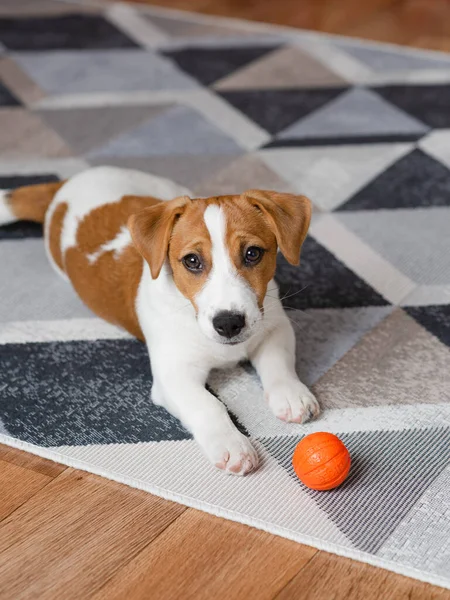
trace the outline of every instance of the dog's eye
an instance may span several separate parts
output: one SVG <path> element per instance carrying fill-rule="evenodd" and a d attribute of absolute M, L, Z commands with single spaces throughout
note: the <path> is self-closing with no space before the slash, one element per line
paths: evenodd
<path fill-rule="evenodd" d="M 203 269 L 203 265 L 201 260 L 198 255 L 192 253 L 185 256 L 182 260 L 183 263 L 185 267 L 189 270 L 193 272 L 199 272 Z"/>
<path fill-rule="evenodd" d="M 244 260 L 245 264 L 250 265 L 254 265 L 260 262 L 262 258 L 264 251 L 263 249 L 255 246 L 250 246 L 245 252 L 244 256 Z"/>

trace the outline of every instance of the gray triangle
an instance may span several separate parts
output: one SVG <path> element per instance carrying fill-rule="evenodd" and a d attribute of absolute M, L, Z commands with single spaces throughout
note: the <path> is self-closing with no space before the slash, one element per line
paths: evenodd
<path fill-rule="evenodd" d="M 353 462 L 349 477 L 339 488 L 323 493 L 304 488 L 320 507 L 358 549 L 375 554 L 389 537 L 431 484 L 450 463 L 450 428 L 437 428 L 395 431 L 372 431 L 345 433 L 339 436 L 349 450 Z M 297 436 L 281 437 L 259 439 L 269 451 L 292 476 L 297 479 L 292 467 L 292 453 L 299 440 Z"/>
<path fill-rule="evenodd" d="M 229 165 L 236 158 L 232 155 L 208 154 L 206 155 L 182 155 L 160 156 L 138 156 L 108 157 L 108 164 L 114 166 L 139 170 L 163 177 L 171 179 L 179 184 L 192 189 L 201 181 L 207 177 L 211 177 L 215 173 Z M 102 158 L 94 158 L 89 160 L 90 165 L 103 165 L 106 161 Z"/>
<path fill-rule="evenodd" d="M 442 69 L 446 70 L 450 70 L 450 57 L 442 56 L 432 56 L 424 53 L 403 51 L 399 52 L 393 50 L 381 48 L 374 48 L 369 46 L 349 44 L 344 42 L 335 43 L 347 53 L 376 71 L 381 73 L 404 70 Z"/>
<path fill-rule="evenodd" d="M 151 16 L 143 15 L 160 29 L 169 35 L 174 38 L 210 37 L 223 37 L 234 36 L 243 34 L 243 30 L 235 30 L 231 28 L 223 27 L 185 20 L 177 18 L 164 17 L 153 15 Z"/>
<path fill-rule="evenodd" d="M 169 105 L 161 106 L 107 106 L 99 108 L 73 108 L 69 110 L 61 109 L 39 111 L 39 114 L 48 125 L 53 129 L 79 154 L 85 153 L 96 147 L 102 145 L 111 139 L 162 113 L 170 107 Z"/>
<path fill-rule="evenodd" d="M 283 139 L 296 138 L 349 137 L 390 134 L 419 134 L 424 133 L 429 129 L 426 125 L 385 101 L 376 94 L 368 90 L 362 89 L 353 89 L 341 95 L 336 99 L 318 110 L 287 128 L 278 136 Z"/>
<path fill-rule="evenodd" d="M 195 111 L 187 107 L 177 106 L 161 116 L 118 137 L 90 153 L 94 157 L 123 156 L 155 156 L 162 155 L 239 154 L 243 152 L 233 140 L 224 134 L 212 124 Z"/>

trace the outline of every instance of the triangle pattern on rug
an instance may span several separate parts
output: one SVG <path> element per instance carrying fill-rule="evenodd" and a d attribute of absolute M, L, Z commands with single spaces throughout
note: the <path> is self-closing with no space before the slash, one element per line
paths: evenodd
<path fill-rule="evenodd" d="M 273 89 L 311 88 L 330 87 L 334 86 L 341 87 L 348 83 L 322 63 L 297 47 L 282 47 L 242 68 L 229 76 L 216 82 L 214 86 L 216 90 L 264 89 L 269 87 Z"/>
<path fill-rule="evenodd" d="M 233 194 L 240 194 L 246 190 L 254 188 L 256 182 L 260 189 L 275 189 L 280 192 L 286 191 L 292 191 L 291 186 L 282 179 L 256 156 L 249 155 L 241 158 L 234 161 L 218 172 L 212 173 L 204 180 L 199 182 L 194 188 L 194 192 L 201 196 L 213 196 Z"/>
<path fill-rule="evenodd" d="M 361 140 L 386 138 L 386 141 L 417 139 L 425 134 L 428 128 L 425 124 L 412 117 L 385 101 L 372 92 L 366 89 L 352 89 L 335 100 L 295 123 L 280 133 L 278 137 L 281 143 L 286 140 L 336 140 L 341 144 L 348 140 Z"/>
<path fill-rule="evenodd" d="M 205 85 L 210 85 L 219 79 L 231 74 L 236 70 L 269 53 L 276 49 L 279 46 L 243 46 L 239 47 L 219 48 L 187 48 L 179 50 L 167 51 L 162 53 L 171 60 L 183 71 L 187 73 Z"/>
<path fill-rule="evenodd" d="M 442 343 L 450 347 L 450 305 L 437 305 L 433 306 L 405 307 L 406 312 L 431 333 L 437 337 Z"/>
<path fill-rule="evenodd" d="M 308 489 L 298 482 L 330 518 L 361 551 L 375 553 L 382 545 L 416 503 L 427 488 L 450 463 L 450 428 L 437 428 L 395 431 L 357 432 L 338 434 L 349 450 L 352 460 L 352 465 L 349 477 L 339 488 L 324 493 Z M 260 438 L 259 440 L 290 474 L 297 479 L 292 467 L 292 455 L 295 447 L 301 438 L 293 436 L 284 438 Z"/>
<path fill-rule="evenodd" d="M 321 209 L 325 211 L 334 209 L 408 152 L 412 144 L 371 144 L 369 145 L 359 145 L 298 148 L 271 148 L 260 151 L 258 155 L 267 165 L 293 186 L 296 191 L 307 196 Z"/>
<path fill-rule="evenodd" d="M 134 169 L 162 177 L 170 179 L 192 190 L 202 180 L 213 175 L 226 167 L 235 160 L 235 155 L 229 154 L 192 154 L 188 155 L 184 154 L 176 155 L 170 155 L 134 156 L 120 156 L 108 157 L 108 163 L 109 165 L 127 169 Z M 102 157 L 89 158 L 89 163 L 94 166 L 99 166 L 104 165 L 105 161 Z"/>
<path fill-rule="evenodd" d="M 146 106 L 104 106 L 97 108 L 74 108 L 70 110 L 58 109 L 36 111 L 47 124 L 53 129 L 78 153 L 83 154 L 88 152 L 92 149 L 100 146 L 145 122 L 163 113 L 170 108 L 170 105 L 155 106 L 148 105 Z"/>
<path fill-rule="evenodd" d="M 7 88 L 5 84 L 0 81 L 0 106 L 20 106 L 21 104 L 15 95 Z"/>
<path fill-rule="evenodd" d="M 305 385 L 312 386 L 323 376 L 359 342 L 363 336 L 369 332 L 387 317 L 393 310 L 392 306 L 365 306 L 343 309 L 315 309 L 304 311 L 290 310 L 286 313 L 297 333 L 296 364 L 296 370 L 301 380 Z M 323 403 L 322 395 L 317 394 L 322 410 L 330 407 Z"/>
<path fill-rule="evenodd" d="M 410 281 L 422 286 L 450 286 L 450 265 L 448 259 L 450 255 L 450 236 L 448 235 L 450 219 L 450 206 L 435 206 L 431 209 L 419 207 L 411 209 L 391 210 L 381 209 L 377 210 L 341 211 L 335 213 L 336 219 L 373 251 L 383 258 L 399 272 L 407 276 Z M 354 261 L 359 262 L 356 254 Z"/>
<path fill-rule="evenodd" d="M 450 101 L 450 84 L 438 84 L 434 85 L 394 85 L 371 88 L 378 94 L 387 101 L 431 127 L 436 128 L 450 128 L 450 113 L 449 109 Z"/>
<path fill-rule="evenodd" d="M 235 156 L 230 154 L 206 154 L 196 155 L 192 154 L 188 155 L 184 154 L 176 155 L 170 155 L 134 156 L 120 156 L 108 157 L 107 161 L 109 165 L 127 169 L 134 169 L 162 177 L 170 179 L 192 190 L 198 182 L 208 177 L 212 176 L 235 160 Z M 94 166 L 99 166 L 104 165 L 105 159 L 101 157 L 89 159 L 89 163 Z"/>
<path fill-rule="evenodd" d="M 276 279 L 279 283 L 281 299 L 285 308 L 293 308 L 303 310 L 311 308 L 343 308 L 388 305 L 387 301 L 365 282 L 313 238 L 309 235 L 303 244 L 301 258 L 301 267 L 290 265 L 282 255 L 278 253 Z"/>
<path fill-rule="evenodd" d="M 245 29 L 234 29 L 230 27 L 222 26 L 217 24 L 213 25 L 195 21 L 185 20 L 173 17 L 164 17 L 160 15 L 141 15 L 147 19 L 172 38 L 188 38 L 209 37 L 216 38 L 233 36 L 240 36 L 245 35 Z"/>
<path fill-rule="evenodd" d="M 443 129 L 433 130 L 426 136 L 420 140 L 418 147 L 425 151 L 430 156 L 431 156 L 450 169 L 450 128 L 448 129 Z"/>
<path fill-rule="evenodd" d="M 423 53 L 418 53 L 414 51 L 407 52 L 406 49 L 400 52 L 379 46 L 376 47 L 344 41 L 338 41 L 333 44 L 377 72 L 382 73 L 386 72 L 403 71 L 432 70 L 441 69 L 450 71 L 450 58 L 444 55 L 441 57 L 431 55 L 427 56 Z"/>
<path fill-rule="evenodd" d="M 329 103 L 349 88 L 337 88 L 320 88 L 312 90 L 291 89 L 272 90 L 271 89 L 217 92 L 229 103 L 271 134 L 276 134 L 297 121 Z"/>
<path fill-rule="evenodd" d="M 434 335 L 402 309 L 397 308 L 372 329 L 352 348 L 324 374 L 313 388 L 323 410 L 350 409 L 363 410 L 386 407 L 386 413 L 389 421 L 395 422 L 395 415 L 389 417 L 390 407 L 397 406 L 416 406 L 418 412 L 426 405 L 442 404 L 450 401 L 450 348 L 445 345 Z M 431 328 L 440 324 L 438 320 L 431 322 Z M 412 423 L 416 423 L 413 410 L 411 410 Z M 427 306 L 422 312 L 427 314 Z M 405 370 L 405 360 L 409 366 Z M 339 344 L 335 338 L 334 344 Z"/>
<path fill-rule="evenodd" d="M 182 106 L 176 106 L 167 111 L 160 116 L 110 141 L 89 153 L 89 157 L 128 156 L 148 156 L 169 155 L 234 154 L 238 155 L 243 152 L 236 142 L 221 131 L 196 111 L 188 107 Z"/>
<path fill-rule="evenodd" d="M 9 387 L 0 397 L 0 407 L 4 425 L 10 434 L 26 441 L 43 446 L 105 444 L 190 439 L 190 435 L 175 418 L 164 409 L 151 403 L 150 396 L 152 378 L 146 345 L 134 339 L 111 339 L 105 340 L 0 345 L 0 387 Z M 6 375 L 15 382 L 14 386 L 4 386 L 3 379 Z"/>
<path fill-rule="evenodd" d="M 435 206 L 450 206 L 450 170 L 445 166 L 418 148 L 401 158 L 337 209 L 341 211 L 393 209 Z"/>

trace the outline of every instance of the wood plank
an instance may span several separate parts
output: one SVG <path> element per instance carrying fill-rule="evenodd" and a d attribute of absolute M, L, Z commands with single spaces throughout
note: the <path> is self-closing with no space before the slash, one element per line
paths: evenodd
<path fill-rule="evenodd" d="M 268 0 L 256 2 L 251 0 L 139 0 L 139 2 L 206 14 L 260 21 L 296 27 L 328 31 L 337 31 L 343 24 L 347 26 L 357 24 L 381 10 L 394 4 L 398 0 L 372 0 L 364 2 L 357 0 L 326 0 L 279 0 L 275 2 Z"/>
<path fill-rule="evenodd" d="M 174 504 L 141 491 L 129 488 L 89 474 L 67 469 L 0 524 L 0 586 L 2 598 L 27 599 L 62 598 L 66 600 L 87 598 L 104 584 L 122 565 L 127 563 L 166 528 L 176 518 L 185 511 L 185 507 Z"/>
<path fill-rule="evenodd" d="M 437 36 L 450 36 L 450 4 L 441 0 L 423 2 L 423 0 L 405 0 L 379 13 L 355 26 L 343 26 L 341 32 L 345 35 L 355 36 L 367 39 L 394 43 L 411 45 L 418 36 L 426 36 L 430 37 Z"/>
<path fill-rule="evenodd" d="M 53 479 L 49 476 L 26 469 L 17 465 L 0 460 L 0 488 L 1 492 L 0 511 L 0 521 L 4 519 L 12 513 L 22 505 L 37 492 L 45 486 Z"/>
<path fill-rule="evenodd" d="M 20 450 L 0 444 L 0 460 L 37 472 L 52 478 L 57 476 L 64 471 L 67 467 L 58 463 L 40 457 L 21 450 Z"/>
<path fill-rule="evenodd" d="M 134 0 L 141 3 L 206 14 L 259 21 L 288 26 L 359 37 L 366 39 L 447 51 L 450 34 L 450 3 L 446 0 L 365 0 L 297 0 L 260 0 L 256 2 L 252 0 Z"/>
<path fill-rule="evenodd" d="M 282 591 L 276 596 L 277 600 L 290 600 L 297 598 L 303 600 L 440 600 L 450 600 L 450 592 L 373 566 L 330 554 L 321 551 L 316 554 L 298 573 Z"/>
<path fill-rule="evenodd" d="M 180 598 L 189 599 L 254 598 L 264 600 L 273 598 L 294 575 L 316 554 L 317 550 L 246 526 L 189 509 L 124 568 L 118 571 L 106 586 L 95 596 L 95 600 L 105 600 L 122 599 L 133 600 L 154 598 L 159 600 Z"/>
<path fill-rule="evenodd" d="M 413 46 L 418 48 L 431 49 L 446 52 L 450 52 L 450 36 L 425 36 L 420 35 L 417 37 L 412 39 L 410 43 Z"/>

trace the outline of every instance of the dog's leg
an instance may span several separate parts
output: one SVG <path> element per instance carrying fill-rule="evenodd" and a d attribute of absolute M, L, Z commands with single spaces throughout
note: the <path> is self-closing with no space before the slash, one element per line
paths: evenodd
<path fill-rule="evenodd" d="M 277 326 L 267 334 L 261 343 L 249 356 L 261 379 L 266 399 L 273 413 L 283 421 L 301 423 L 314 416 L 318 415 L 320 411 L 318 403 L 314 396 L 304 384 L 298 378 L 295 367 L 295 336 L 291 325 L 280 304 L 280 308 L 277 315 Z"/>
<path fill-rule="evenodd" d="M 205 389 L 207 373 L 202 372 L 197 368 L 172 363 L 170 369 L 152 360 L 152 367 L 154 382 L 152 392 L 152 399 L 155 403 L 163 406 L 184 424 L 183 425 L 191 432 L 205 454 L 212 464 L 228 473 L 243 475 L 255 469 L 258 464 L 258 455 L 248 439 L 240 433 L 232 422 L 225 407 L 221 402 Z"/>

